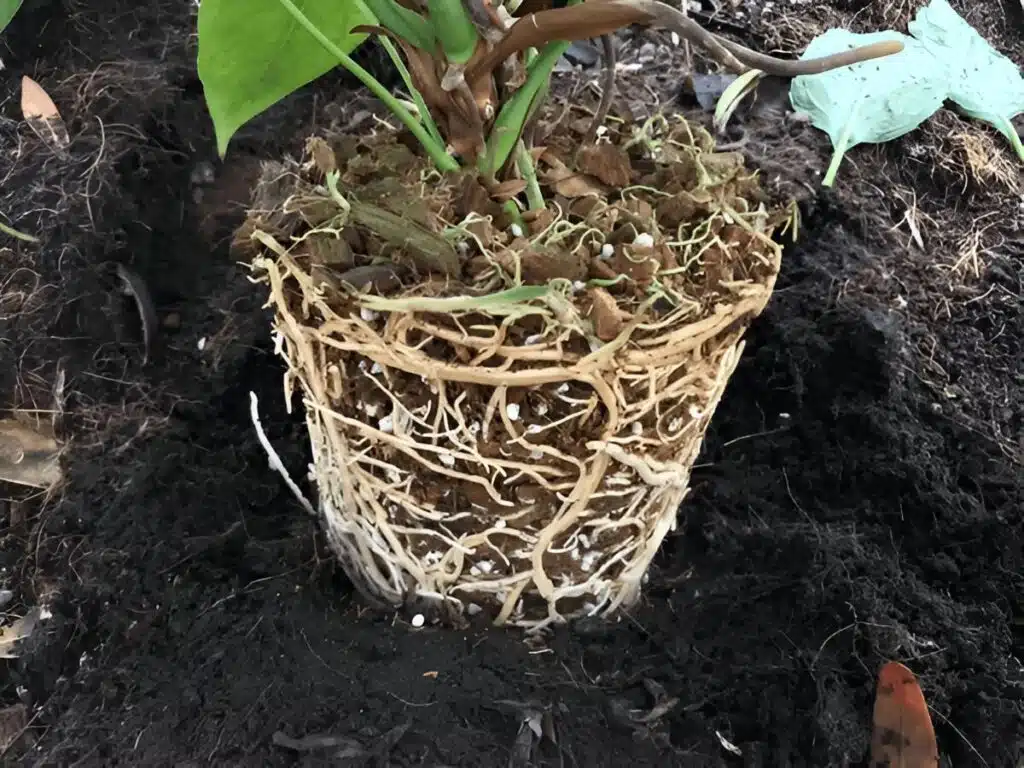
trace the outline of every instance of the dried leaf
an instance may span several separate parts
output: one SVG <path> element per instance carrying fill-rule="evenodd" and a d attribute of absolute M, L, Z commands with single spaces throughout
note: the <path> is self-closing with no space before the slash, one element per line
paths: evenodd
<path fill-rule="evenodd" d="M 305 152 L 313 166 L 323 175 L 336 171 L 338 167 L 337 159 L 333 149 L 327 141 L 320 137 L 314 136 L 307 139 L 305 146 Z"/>
<path fill-rule="evenodd" d="M 0 420 L 0 480 L 37 488 L 48 489 L 60 480 L 61 473 L 58 461 L 59 445 L 52 435 L 44 434 L 14 419 Z"/>
<path fill-rule="evenodd" d="M 502 200 L 511 199 L 525 190 L 527 186 L 527 181 L 520 179 L 511 179 L 494 186 L 490 191 L 490 196 L 497 200 Z"/>
<path fill-rule="evenodd" d="M 873 719 L 874 727 L 871 746 L 871 768 L 938 768 L 938 752 L 935 734 L 924 696 L 914 674 L 905 666 L 896 662 L 889 662 L 883 666 L 879 673 Z"/>
<path fill-rule="evenodd" d="M 23 617 L 16 620 L 8 626 L 0 628 L 0 658 L 9 659 L 17 658 L 16 646 L 21 641 L 30 637 L 38 624 L 42 616 L 42 609 L 36 606 Z"/>
<path fill-rule="evenodd" d="M 601 186 L 593 179 L 587 176 L 576 174 L 564 178 L 552 184 L 556 193 L 570 199 L 588 196 L 602 196 L 605 192 Z"/>
<path fill-rule="evenodd" d="M 25 120 L 40 139 L 56 153 L 63 153 L 71 142 L 64 122 L 55 104 L 43 88 L 37 82 L 23 75 L 22 84 L 21 109 Z"/>

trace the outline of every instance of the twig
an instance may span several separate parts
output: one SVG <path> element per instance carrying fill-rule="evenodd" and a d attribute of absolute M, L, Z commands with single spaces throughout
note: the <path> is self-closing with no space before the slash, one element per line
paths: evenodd
<path fill-rule="evenodd" d="M 607 118 L 613 100 L 616 82 L 616 51 L 611 35 L 601 35 L 602 51 L 602 56 L 604 63 L 602 90 L 600 102 L 583 140 L 586 145 L 596 140 L 598 130 Z"/>
<path fill-rule="evenodd" d="M 124 293 L 133 297 L 136 305 L 143 331 L 144 346 L 143 365 L 148 361 L 158 326 L 158 319 L 153 301 L 145 283 L 141 277 L 122 264 L 117 264 L 116 268 L 117 274 L 122 282 Z"/>

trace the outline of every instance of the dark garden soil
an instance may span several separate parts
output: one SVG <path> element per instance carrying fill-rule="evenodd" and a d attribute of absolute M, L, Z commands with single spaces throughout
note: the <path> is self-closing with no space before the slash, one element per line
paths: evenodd
<path fill-rule="evenodd" d="M 0 587 L 14 591 L 7 619 L 45 603 L 53 614 L 0 670 L 4 764 L 82 766 L 850 766 L 865 765 L 875 674 L 884 660 L 902 660 L 918 674 L 931 707 L 945 766 L 1024 766 L 1024 223 L 1020 169 L 1001 136 L 947 113 L 892 145 L 851 151 L 832 193 L 818 186 L 830 152 L 827 137 L 763 104 L 740 118 L 748 153 L 775 191 L 801 201 L 800 242 L 788 248 L 777 293 L 750 333 L 749 345 L 708 437 L 680 532 L 665 544 L 643 604 L 617 626 L 565 628 L 536 646 L 512 632 L 419 630 L 364 610 L 316 530 L 268 465 L 249 419 L 249 391 L 258 394 L 264 427 L 294 477 L 303 477 L 310 457 L 301 415 L 286 413 L 262 295 L 225 248 L 258 160 L 297 151 L 314 126 L 372 124 L 345 76 L 328 76 L 247 126 L 220 164 L 195 71 L 192 2 L 30 0 L 2 39 L 0 211 L 14 227 L 41 236 L 40 248 L 0 241 L 0 392 L 4 409 L 49 409 L 59 365 L 66 373 L 63 435 L 74 437 L 65 459 L 66 485 L 50 499 L 14 486 L 0 488 Z M 709 26 L 757 45 L 792 50 L 838 20 L 868 30 L 917 4 L 836 2 L 834 8 L 781 3 L 718 16 Z M 624 37 L 622 59 L 641 68 L 622 79 L 618 111 L 679 94 L 681 53 L 657 32 Z M 19 79 L 35 77 L 64 113 L 73 141 L 66 159 L 52 155 L 19 119 Z M 1024 64 L 1023 15 L 1016 0 L 954 3 L 1005 53 Z M 132 304 L 123 305 L 109 267 L 121 262 L 148 283 L 162 328 L 146 366 Z M 336 737 L 330 749 L 300 740 L 324 734 Z M 578 75 L 564 74 L 558 92 L 566 94 Z M 549 734 L 538 744 L 527 721 Z"/>

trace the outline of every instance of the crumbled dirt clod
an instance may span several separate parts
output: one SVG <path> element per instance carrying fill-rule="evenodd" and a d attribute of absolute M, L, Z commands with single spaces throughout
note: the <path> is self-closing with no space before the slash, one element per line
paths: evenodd
<path fill-rule="evenodd" d="M 584 173 L 595 177 L 603 183 L 613 188 L 622 188 L 630 183 L 632 176 L 632 171 L 628 154 L 612 144 L 603 142 L 598 144 L 587 145 L 581 149 L 577 157 L 577 167 Z"/>
<path fill-rule="evenodd" d="M 613 341 L 623 330 L 627 316 L 619 310 L 614 298 L 603 288 L 597 287 L 589 290 L 592 303 L 590 315 L 594 323 L 596 336 L 603 341 Z"/>

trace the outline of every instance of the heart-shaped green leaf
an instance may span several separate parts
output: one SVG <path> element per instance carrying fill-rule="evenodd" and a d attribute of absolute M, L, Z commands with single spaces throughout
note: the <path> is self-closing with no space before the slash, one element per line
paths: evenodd
<path fill-rule="evenodd" d="M 848 149 L 862 143 L 883 143 L 912 131 L 940 108 L 947 94 L 947 73 L 929 49 L 917 40 L 893 31 L 860 34 L 837 28 L 829 30 L 812 41 L 800 58 L 807 59 L 825 56 L 872 43 L 894 40 L 904 43 L 904 49 L 899 53 L 814 75 L 801 76 L 794 79 L 789 93 L 793 108 L 808 115 L 814 125 L 829 135 L 836 151 L 823 183 L 831 186 L 843 156 Z"/>
<path fill-rule="evenodd" d="M 5 29 L 19 9 L 23 0 L 0 0 L 0 33 Z"/>
<path fill-rule="evenodd" d="M 202 0 L 198 16 L 198 70 L 210 114 L 213 119 L 219 152 L 223 155 L 232 136 L 242 125 L 297 89 L 329 71 L 341 62 L 304 28 L 279 0 Z M 375 19 L 367 18 L 362 2 L 324 2 L 320 0 L 290 0 L 318 30 L 344 53 L 352 52 L 367 36 L 349 33 L 356 26 L 373 23 Z"/>
<path fill-rule="evenodd" d="M 1024 111 L 1024 79 L 1016 64 L 997 51 L 943 0 L 934 0 L 920 11 L 909 25 L 909 32 L 936 56 L 947 70 L 948 98 L 955 102 L 966 115 L 989 123 L 1008 138 L 1019 156 L 1024 160 L 1024 147 L 1011 120 Z"/>

